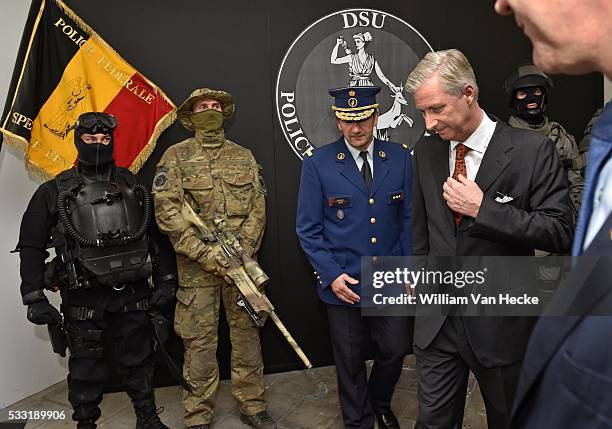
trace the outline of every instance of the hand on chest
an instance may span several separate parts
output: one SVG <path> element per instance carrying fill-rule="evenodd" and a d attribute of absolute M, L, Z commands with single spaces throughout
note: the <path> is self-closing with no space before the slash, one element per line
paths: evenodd
<path fill-rule="evenodd" d="M 479 170 L 474 180 L 467 180 L 463 177 L 452 180 L 448 178 L 443 178 L 440 187 L 440 191 L 443 195 L 452 193 L 456 197 L 460 199 L 469 196 L 474 187 L 483 192 L 485 199 L 490 199 L 499 204 L 507 204 L 515 206 L 521 206 L 522 202 L 522 197 L 529 189 L 529 180 L 516 163 L 510 163 L 498 169 Z M 451 187 L 447 185 L 450 180 L 455 185 Z"/>

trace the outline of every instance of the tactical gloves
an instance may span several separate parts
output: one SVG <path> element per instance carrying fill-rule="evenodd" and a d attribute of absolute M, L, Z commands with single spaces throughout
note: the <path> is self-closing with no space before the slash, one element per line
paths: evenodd
<path fill-rule="evenodd" d="M 212 273 L 220 277 L 223 277 L 226 282 L 231 284 L 232 282 L 230 278 L 226 275 L 229 265 L 219 245 L 208 245 L 205 251 L 197 260 L 202 269 L 207 272 Z"/>
<path fill-rule="evenodd" d="M 208 272 L 218 275 L 223 275 L 225 271 L 229 266 L 229 265 L 219 245 L 208 245 L 204 253 L 198 258 L 198 262 L 203 269 Z"/>
<path fill-rule="evenodd" d="M 28 304 L 27 315 L 28 320 L 33 323 L 38 325 L 49 324 L 56 324 L 62 321 L 61 315 L 57 309 L 48 302 L 47 298 L 35 301 Z"/>
<path fill-rule="evenodd" d="M 150 307 L 162 307 L 169 303 L 173 299 L 175 295 L 177 286 L 175 281 L 166 281 L 156 285 L 156 287 L 149 300 Z"/>

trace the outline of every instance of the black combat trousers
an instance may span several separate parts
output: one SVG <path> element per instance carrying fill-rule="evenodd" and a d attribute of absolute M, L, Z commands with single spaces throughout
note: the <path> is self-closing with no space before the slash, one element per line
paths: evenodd
<path fill-rule="evenodd" d="M 133 290 L 116 291 L 110 288 L 102 291 L 90 291 L 92 296 L 85 296 L 86 290 L 73 292 L 64 311 L 68 324 L 69 347 L 70 351 L 68 383 L 69 393 L 68 399 L 74 409 L 73 420 L 80 422 L 95 422 L 101 414 L 99 406 L 108 377 L 107 365 L 116 365 L 126 392 L 133 402 L 135 409 L 154 407 L 154 387 L 153 383 L 154 369 L 154 339 L 146 311 L 133 309 L 143 293 L 137 293 Z M 85 301 L 90 303 L 85 307 Z M 108 350 L 103 345 L 109 345 Z"/>

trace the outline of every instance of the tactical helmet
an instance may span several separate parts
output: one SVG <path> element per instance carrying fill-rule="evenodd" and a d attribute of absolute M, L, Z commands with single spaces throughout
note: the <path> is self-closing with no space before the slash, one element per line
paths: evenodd
<path fill-rule="evenodd" d="M 553 81 L 544 73 L 538 69 L 535 65 L 529 63 L 520 66 L 507 77 L 504 83 L 504 91 L 511 94 L 510 101 L 510 106 L 513 106 L 513 95 L 515 90 L 522 88 L 538 86 L 547 89 L 554 87 Z"/>
<path fill-rule="evenodd" d="M 235 104 L 232 96 L 228 93 L 223 91 L 206 88 L 203 88 L 194 90 L 185 102 L 184 101 L 177 110 L 177 117 L 181 124 L 187 129 L 194 132 L 194 127 L 191 121 L 191 117 L 193 105 L 198 101 L 206 98 L 210 98 L 216 100 L 221 104 L 224 122 L 227 122 L 233 115 L 235 108 Z"/>

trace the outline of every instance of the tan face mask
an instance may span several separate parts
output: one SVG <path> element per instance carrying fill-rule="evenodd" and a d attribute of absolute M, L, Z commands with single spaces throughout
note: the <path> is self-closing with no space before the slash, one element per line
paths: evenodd
<path fill-rule="evenodd" d="M 204 132 L 213 131 L 217 131 L 221 129 L 223 124 L 223 115 L 220 111 L 212 109 L 207 109 L 200 112 L 194 113 L 191 116 L 191 121 L 196 131 Z"/>

